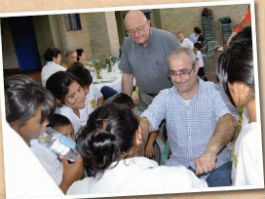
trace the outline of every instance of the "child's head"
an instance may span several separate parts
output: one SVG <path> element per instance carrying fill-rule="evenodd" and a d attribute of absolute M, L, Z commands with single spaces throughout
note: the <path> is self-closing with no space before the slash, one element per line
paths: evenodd
<path fill-rule="evenodd" d="M 234 106 L 240 107 L 246 105 L 255 95 L 254 69 L 253 58 L 252 46 L 251 29 L 250 27 L 244 29 L 235 36 L 231 41 L 229 46 L 219 58 L 217 67 L 216 69 L 217 79 L 222 85 L 226 93 L 229 97 Z"/>
<path fill-rule="evenodd" d="M 80 85 L 79 80 L 77 77 L 70 73 L 65 71 L 60 71 L 55 73 L 50 77 L 49 77 L 46 84 L 46 88 L 53 94 L 55 98 L 57 103 L 59 106 L 64 105 L 70 107 L 75 110 L 76 109 L 81 109 L 85 107 L 85 94 L 82 87 Z"/>
<path fill-rule="evenodd" d="M 6 114 L 6 120 L 15 131 L 20 134 L 25 141 L 29 145 L 31 139 L 40 137 L 38 136 L 45 131 L 48 124 L 50 115 L 54 112 L 55 106 L 55 102 L 53 97 L 51 93 L 36 81 L 24 75 L 13 75 L 5 79 L 5 92 Z"/>
<path fill-rule="evenodd" d="M 198 27 L 194 27 L 194 32 L 196 35 L 200 35 L 201 33 L 201 29 Z"/>
<path fill-rule="evenodd" d="M 85 160 L 90 159 L 95 159 L 94 166 L 95 171 L 108 168 L 110 164 L 114 161 L 118 161 L 123 155 L 123 159 L 124 158 L 130 155 L 135 155 L 134 152 L 135 147 L 140 147 L 142 143 L 140 137 L 141 139 L 141 133 L 138 129 L 138 122 L 132 112 L 128 107 L 124 106 L 120 106 L 116 104 L 111 103 L 100 107 L 90 114 L 86 127 L 81 134 L 77 137 L 77 150 Z"/>
<path fill-rule="evenodd" d="M 195 44 L 194 42 L 194 50 L 196 51 L 200 50 L 200 48 L 201 44 L 196 42 Z"/>
<path fill-rule="evenodd" d="M 128 108 L 133 109 L 135 105 L 131 97 L 123 93 L 119 93 L 119 94 L 115 96 L 113 100 L 110 102 L 117 104 L 128 107 Z"/>
<path fill-rule="evenodd" d="M 51 118 L 50 119 L 49 124 L 48 126 L 52 128 L 58 132 L 73 140 L 75 140 L 73 127 L 71 123 L 68 118 L 62 115 L 58 114 L 53 114 Z"/>
<path fill-rule="evenodd" d="M 79 79 L 80 84 L 84 90 L 86 95 L 89 91 L 89 88 L 92 82 L 92 77 L 88 69 L 85 68 L 83 64 L 79 62 L 75 62 L 75 63 L 71 65 L 72 66 L 67 69 L 67 72 L 69 72 L 74 75 Z"/>

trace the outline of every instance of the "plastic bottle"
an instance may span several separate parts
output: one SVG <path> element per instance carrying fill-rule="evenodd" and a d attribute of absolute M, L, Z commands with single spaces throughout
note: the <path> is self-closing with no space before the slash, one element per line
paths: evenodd
<path fill-rule="evenodd" d="M 76 146 L 75 142 L 70 139 L 62 134 L 60 133 L 59 133 L 50 127 L 49 126 L 46 130 L 46 132 L 41 135 L 38 140 L 40 144 L 45 146 L 58 155 L 61 156 L 65 157 L 68 161 L 73 162 L 80 158 L 80 154 L 75 150 L 75 146 Z"/>

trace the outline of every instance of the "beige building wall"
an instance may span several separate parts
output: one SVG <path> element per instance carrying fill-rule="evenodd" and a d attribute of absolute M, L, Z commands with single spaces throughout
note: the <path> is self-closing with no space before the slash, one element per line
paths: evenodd
<path fill-rule="evenodd" d="M 67 31 L 66 28 L 64 19 L 64 15 L 62 15 L 58 16 L 59 24 L 60 28 L 60 32 L 62 41 L 62 45 L 63 49 L 62 50 L 64 57 L 67 50 L 74 50 L 78 48 L 82 48 L 84 51 L 88 59 L 90 59 L 92 56 L 90 40 L 90 37 L 87 24 L 86 21 L 86 14 L 80 14 L 81 28 L 82 26 L 81 30 L 73 31 Z"/>
<path fill-rule="evenodd" d="M 3 63 L 3 67 L 4 69 L 8 69 L 19 68 L 19 66 L 15 48 L 13 40 L 11 33 L 10 27 L 8 21 L 8 19 L 3 19 L 1 20 L 2 44 L 2 49 Z"/>
<path fill-rule="evenodd" d="M 175 35 L 180 31 L 184 32 L 185 36 L 189 38 L 190 34 L 193 32 L 193 28 L 197 26 L 202 29 L 201 20 L 201 15 L 203 7 L 191 7 L 189 8 L 182 8 L 162 9 L 160 10 L 161 24 L 161 28 L 166 30 L 170 32 Z M 208 6 L 213 12 L 214 19 L 215 25 L 215 36 L 219 45 L 221 43 L 220 36 L 220 31 L 219 18 L 226 16 L 229 16 L 232 20 L 233 27 L 240 23 L 243 18 L 247 12 L 247 5 L 233 5 L 229 6 Z"/>
<path fill-rule="evenodd" d="M 106 54 L 110 55 L 111 53 L 111 48 L 110 39 L 107 22 L 106 17 L 106 13 L 100 12 L 98 13 L 90 13 L 86 15 L 86 20 L 88 28 L 91 47 L 92 57 L 90 58 L 96 59 L 100 59 L 105 62 L 105 58 Z"/>
<path fill-rule="evenodd" d="M 106 12 L 105 14 L 107 27 L 109 39 L 110 45 L 110 49 L 111 53 L 109 53 L 113 56 L 119 56 L 119 49 L 120 47 L 118 33 L 117 27 L 117 23 L 115 17 L 115 12 Z"/>

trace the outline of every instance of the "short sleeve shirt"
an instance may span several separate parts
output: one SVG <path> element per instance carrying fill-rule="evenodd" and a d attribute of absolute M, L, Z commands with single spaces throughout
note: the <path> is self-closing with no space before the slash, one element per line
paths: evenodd
<path fill-rule="evenodd" d="M 163 30 L 158 29 L 150 27 L 150 36 L 147 47 L 137 44 L 129 37 L 124 41 L 119 68 L 123 73 L 129 74 L 133 74 L 136 79 L 138 85 L 142 92 L 153 94 L 157 94 L 160 90 L 171 87 L 170 81 L 168 77 L 168 66 L 167 62 L 168 56 L 172 50 L 173 50 L 181 46 L 180 45 L 176 38 L 170 33 Z"/>

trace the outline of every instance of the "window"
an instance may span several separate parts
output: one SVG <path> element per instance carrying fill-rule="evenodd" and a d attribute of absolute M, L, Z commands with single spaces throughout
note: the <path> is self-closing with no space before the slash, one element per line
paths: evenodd
<path fill-rule="evenodd" d="M 81 30 L 82 28 L 81 29 L 80 15 L 78 14 L 66 14 L 68 15 L 64 15 L 65 26 L 67 31 L 72 31 Z"/>

